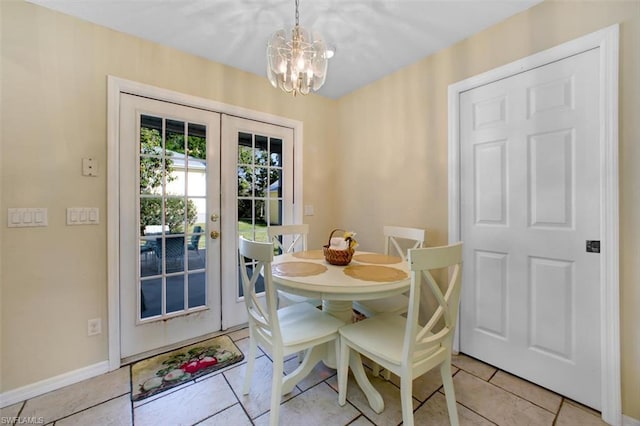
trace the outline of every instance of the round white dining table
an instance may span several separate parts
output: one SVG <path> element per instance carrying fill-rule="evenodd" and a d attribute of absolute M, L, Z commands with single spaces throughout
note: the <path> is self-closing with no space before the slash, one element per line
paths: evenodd
<path fill-rule="evenodd" d="M 399 257 L 369 252 L 355 252 L 349 265 L 345 266 L 330 265 L 325 259 L 322 250 L 311 250 L 275 256 L 272 265 L 273 280 L 279 290 L 294 294 L 323 300 L 323 310 L 346 322 L 352 322 L 352 300 L 362 300 L 377 299 L 406 292 L 410 284 L 408 263 Z"/>
<path fill-rule="evenodd" d="M 348 324 L 353 320 L 352 301 L 382 298 L 406 292 L 410 285 L 410 277 L 408 263 L 399 257 L 369 252 L 355 252 L 349 265 L 345 266 L 330 265 L 325 259 L 322 250 L 311 250 L 275 256 L 272 265 L 272 279 L 278 290 L 315 299 L 321 298 L 323 302 L 323 310 Z M 358 384 L 365 394 L 373 410 L 380 414 L 384 408 L 384 403 L 380 394 L 370 383 L 363 368 L 360 357 L 355 351 L 351 351 L 350 367 Z M 320 361 L 335 369 L 335 358 L 331 355 L 335 352 L 329 348 L 308 353 L 302 363 L 308 363 L 307 368 L 302 368 L 296 377 L 288 377 L 283 385 L 283 394 L 290 392 L 298 381 L 304 377 Z"/>

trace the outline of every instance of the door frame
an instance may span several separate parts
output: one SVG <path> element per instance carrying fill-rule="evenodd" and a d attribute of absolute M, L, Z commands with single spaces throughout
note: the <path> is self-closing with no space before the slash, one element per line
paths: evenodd
<path fill-rule="evenodd" d="M 448 239 L 450 244 L 461 240 L 460 206 L 461 202 L 460 173 L 460 105 L 459 100 L 461 93 L 568 57 L 595 48 L 600 48 L 600 156 L 602 165 L 600 187 L 603 202 L 601 208 L 601 245 L 603 249 L 600 254 L 601 336 L 601 395 L 603 420 L 611 424 L 622 424 L 621 394 L 619 300 L 619 222 L 618 165 L 618 78 L 619 56 L 619 25 L 616 24 L 549 49 L 450 85 L 448 91 Z M 460 336 L 457 332 L 454 341 L 454 350 L 458 350 L 460 346 Z"/>
<path fill-rule="evenodd" d="M 293 129 L 294 145 L 294 160 L 295 179 L 293 199 L 293 220 L 297 223 L 302 221 L 303 191 L 303 122 L 296 120 L 219 102 L 109 75 L 107 80 L 107 249 L 108 317 L 108 356 L 109 372 L 121 367 L 120 348 L 120 300 L 119 278 L 120 274 L 119 255 L 119 229 L 120 225 L 119 210 L 119 186 L 120 182 L 119 167 L 119 128 L 120 94 L 124 93 L 151 98 L 157 100 L 268 123 Z"/>

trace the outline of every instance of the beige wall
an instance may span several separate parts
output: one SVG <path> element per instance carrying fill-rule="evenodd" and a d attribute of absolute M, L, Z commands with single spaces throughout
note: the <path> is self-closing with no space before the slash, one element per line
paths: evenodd
<path fill-rule="evenodd" d="M 640 2 L 604 2 L 547 1 L 347 96 L 339 100 L 339 126 L 340 156 L 343 160 L 340 179 L 351 183 L 336 194 L 345 226 L 358 231 L 362 246 L 381 249 L 383 243 L 378 231 L 385 224 L 403 224 L 427 228 L 429 245 L 446 244 L 448 227 L 447 190 L 448 173 L 447 162 L 447 87 L 451 84 L 616 23 L 620 23 L 620 215 L 622 381 L 623 413 L 640 420 L 640 273 L 640 194 L 638 190 L 640 152 Z"/>
<path fill-rule="evenodd" d="M 331 151 L 325 148 L 335 139 L 335 101 L 317 96 L 293 98 L 272 88 L 266 79 L 66 16 L 22 1 L 0 0 L 1 58 L 1 202 L 0 228 L 2 269 L 1 273 L 2 345 L 1 352 L 0 393 L 107 360 L 107 329 L 99 336 L 87 337 L 87 319 L 101 317 L 105 329 L 107 322 L 107 140 L 107 76 L 111 75 L 251 109 L 299 120 L 304 123 L 304 158 L 315 159 L 304 163 L 306 189 L 303 198 L 315 206 L 316 215 L 306 218 L 319 239 L 325 239 L 324 230 L 330 228 L 332 168 Z M 49 226 L 45 228 L 5 228 L 7 209 L 11 207 L 48 207 Z M 65 210 L 71 206 L 94 206 L 100 208 L 101 222 L 98 226 L 65 226 Z M 100 175 L 96 178 L 81 177 L 81 158 L 89 156 L 97 157 Z"/>
<path fill-rule="evenodd" d="M 86 319 L 100 316 L 106 322 L 107 307 L 106 258 L 106 75 L 111 75 L 303 121 L 304 125 L 304 202 L 315 206 L 315 216 L 304 218 L 313 227 L 309 245 L 320 246 L 334 225 L 356 230 L 363 248 L 382 249 L 380 231 L 383 224 L 405 224 L 427 228 L 430 246 L 447 241 L 447 85 L 621 21 L 620 129 L 622 346 L 623 413 L 640 420 L 640 338 L 637 325 L 640 321 L 640 267 L 637 263 L 640 245 L 633 237 L 640 234 L 640 196 L 634 186 L 640 181 L 635 164 L 640 162 L 639 86 L 640 64 L 640 2 L 546 2 L 335 102 L 316 96 L 294 99 L 271 89 L 265 79 L 17 1 L 0 2 L 1 141 L 0 234 L 1 314 L 0 391 L 4 392 L 107 359 L 106 333 L 96 337 L 86 337 Z M 49 207 L 48 228 L 10 229 L 4 227 L 7 207 Z M 70 228 L 63 225 L 66 206 L 98 206 L 103 213 L 100 225 Z M 80 160 L 87 155 L 98 158 L 101 172 L 99 178 L 80 177 Z"/>

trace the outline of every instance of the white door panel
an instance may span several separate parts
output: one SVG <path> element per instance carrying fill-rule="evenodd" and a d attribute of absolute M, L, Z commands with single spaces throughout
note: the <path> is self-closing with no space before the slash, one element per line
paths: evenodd
<path fill-rule="evenodd" d="M 220 115 L 212 112 L 121 93 L 119 158 L 120 282 L 120 322 L 121 358 L 129 357 L 218 331 L 221 327 L 220 288 L 220 250 L 218 242 L 208 238 L 207 216 L 220 210 L 220 146 Z M 188 155 L 171 151 L 166 143 L 172 136 Z M 196 139 L 200 140 L 200 150 L 196 153 Z"/>
<path fill-rule="evenodd" d="M 462 351 L 597 409 L 600 405 L 600 274 L 598 254 L 585 252 L 586 240 L 600 240 L 600 173 L 598 89 L 598 48 L 462 93 L 460 97 L 461 238 L 464 242 L 464 278 L 460 330 Z"/>
<path fill-rule="evenodd" d="M 240 324 L 246 323 L 248 319 L 239 278 L 238 238 L 240 234 L 251 240 L 268 241 L 266 229 L 268 225 L 294 224 L 294 141 L 292 128 L 275 125 L 227 115 L 222 115 L 222 201 L 224 210 L 221 218 L 222 250 L 222 281 L 223 325 L 224 329 Z M 251 188 L 242 190 L 238 182 L 240 175 L 250 176 Z M 261 169 L 268 180 L 259 179 Z M 241 211 L 244 217 L 238 217 Z"/>

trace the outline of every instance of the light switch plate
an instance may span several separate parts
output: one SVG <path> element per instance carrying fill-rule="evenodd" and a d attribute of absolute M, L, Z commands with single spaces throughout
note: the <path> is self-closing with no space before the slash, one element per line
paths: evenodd
<path fill-rule="evenodd" d="M 84 225 L 99 224 L 99 208 L 77 207 L 71 207 L 67 209 L 67 225 Z"/>
<path fill-rule="evenodd" d="M 44 227 L 48 226 L 48 219 L 47 208 L 8 208 L 8 220 L 7 227 Z"/>
<path fill-rule="evenodd" d="M 314 207 L 313 205 L 307 204 L 308 205 L 304 205 L 304 215 L 307 216 L 313 216 L 314 214 Z"/>

